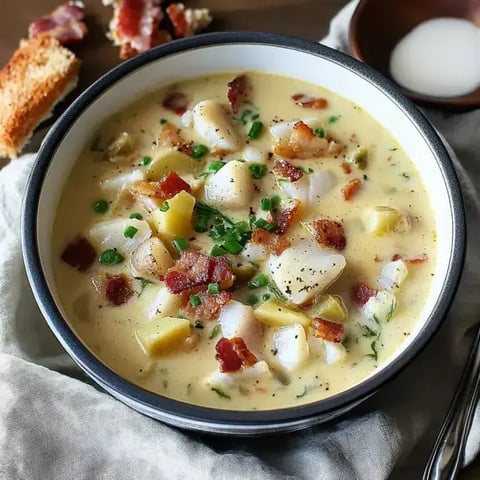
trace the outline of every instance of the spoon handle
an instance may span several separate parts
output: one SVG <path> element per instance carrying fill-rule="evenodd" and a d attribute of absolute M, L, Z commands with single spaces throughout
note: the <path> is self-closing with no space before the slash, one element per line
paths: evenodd
<path fill-rule="evenodd" d="M 477 331 L 470 355 L 461 380 L 433 448 L 424 470 L 423 480 L 454 480 L 462 466 L 462 461 L 468 434 L 470 430 L 480 393 L 480 327 Z"/>

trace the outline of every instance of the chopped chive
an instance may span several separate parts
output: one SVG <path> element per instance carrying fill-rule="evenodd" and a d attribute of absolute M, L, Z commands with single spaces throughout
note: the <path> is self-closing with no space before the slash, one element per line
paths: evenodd
<path fill-rule="evenodd" d="M 256 275 L 253 279 L 248 282 L 248 286 L 253 289 L 266 287 L 269 283 L 269 279 L 267 275 L 263 274 Z"/>
<path fill-rule="evenodd" d="M 115 249 L 108 249 L 101 253 L 100 257 L 99 258 L 99 262 L 103 265 L 109 265 L 107 266 L 118 264 L 123 262 L 124 261 L 124 257 Z"/>
<path fill-rule="evenodd" d="M 270 211 L 272 207 L 272 203 L 270 199 L 265 197 L 264 196 L 261 200 L 261 205 L 260 203 L 261 209 L 261 210 L 266 211 Z"/>
<path fill-rule="evenodd" d="M 211 256 L 215 256 L 214 257 L 223 255 L 227 253 L 224 248 L 223 248 L 219 245 L 214 245 L 211 250 L 210 253 Z"/>
<path fill-rule="evenodd" d="M 136 234 L 138 232 L 138 228 L 135 227 L 130 225 L 131 226 L 126 227 L 124 231 L 124 237 L 132 239 Z"/>
<path fill-rule="evenodd" d="M 325 132 L 324 128 L 319 127 L 321 128 L 315 128 L 314 133 L 315 135 L 321 138 L 324 138 L 325 136 Z"/>
<path fill-rule="evenodd" d="M 220 324 L 216 324 L 218 325 L 215 325 L 211 332 L 210 336 L 209 337 L 210 340 L 213 339 L 220 334 L 221 328 Z"/>
<path fill-rule="evenodd" d="M 264 176 L 265 176 L 267 169 L 265 165 L 259 164 L 252 164 L 248 166 L 251 177 L 255 179 L 260 179 Z"/>
<path fill-rule="evenodd" d="M 220 293 L 220 288 L 218 283 L 210 283 L 207 288 L 207 292 L 212 295 L 216 295 Z"/>
<path fill-rule="evenodd" d="M 109 203 L 105 200 L 103 199 L 99 199 L 101 200 L 97 200 L 93 205 L 93 210 L 96 212 L 94 213 L 103 214 L 107 212 L 109 207 Z"/>
<path fill-rule="evenodd" d="M 197 295 L 191 295 L 190 298 L 190 302 L 193 307 L 197 307 L 198 306 L 201 304 L 201 298 Z"/>
<path fill-rule="evenodd" d="M 231 237 L 230 237 L 223 242 L 221 246 L 228 252 L 235 255 L 240 253 L 243 249 L 243 245 L 240 244 L 235 238 Z"/>
<path fill-rule="evenodd" d="M 336 123 L 340 117 L 340 116 L 333 115 L 328 117 L 328 123 L 331 124 Z"/>
<path fill-rule="evenodd" d="M 203 215 L 197 215 L 195 219 L 194 226 L 194 230 L 199 233 L 203 233 L 207 231 L 208 229 L 208 217 L 207 217 Z"/>
<path fill-rule="evenodd" d="M 275 195 L 271 197 L 271 208 L 273 209 L 277 208 L 280 204 L 281 202 L 281 198 L 277 195 Z"/>
<path fill-rule="evenodd" d="M 206 154 L 207 154 L 209 150 L 207 146 L 200 144 L 196 145 L 194 145 L 191 150 L 190 156 L 195 159 L 199 159 L 201 158 Z"/>
<path fill-rule="evenodd" d="M 168 201 L 164 201 L 160 206 L 160 208 L 159 206 L 160 211 L 165 212 L 169 210 L 169 205 Z"/>
<path fill-rule="evenodd" d="M 142 220 L 143 218 L 143 216 L 139 213 L 137 212 L 135 212 L 129 215 L 131 216 L 128 218 L 133 219 Z"/>
<path fill-rule="evenodd" d="M 262 300 L 265 301 L 269 300 L 271 297 L 272 296 L 268 293 L 266 293 L 262 295 Z"/>
<path fill-rule="evenodd" d="M 219 397 L 227 399 L 231 399 L 230 395 L 229 395 L 225 393 L 220 389 L 215 387 L 211 387 L 211 391 L 215 392 Z"/>
<path fill-rule="evenodd" d="M 188 247 L 188 241 L 183 238 L 177 238 L 173 240 L 173 245 L 176 250 L 180 253 L 182 251 L 187 249 Z"/>
<path fill-rule="evenodd" d="M 225 164 L 225 162 L 219 161 L 214 161 L 209 164 L 208 170 L 215 173 L 221 169 Z"/>
<path fill-rule="evenodd" d="M 257 120 L 253 122 L 247 135 L 250 140 L 254 140 L 258 139 L 262 131 L 263 127 L 263 122 Z"/>
<path fill-rule="evenodd" d="M 152 157 L 148 156 L 145 156 L 141 159 L 140 164 L 142 166 L 148 166 L 152 161 Z"/>
<path fill-rule="evenodd" d="M 165 118 L 161 118 L 160 120 L 160 124 L 163 125 L 167 123 L 167 119 Z"/>
<path fill-rule="evenodd" d="M 254 305 L 258 303 L 259 302 L 259 298 L 258 296 L 254 294 L 250 294 L 247 299 L 247 303 L 250 305 Z"/>
<path fill-rule="evenodd" d="M 262 227 L 269 232 L 274 232 L 276 229 L 277 227 L 278 226 L 272 223 L 268 223 Z"/>

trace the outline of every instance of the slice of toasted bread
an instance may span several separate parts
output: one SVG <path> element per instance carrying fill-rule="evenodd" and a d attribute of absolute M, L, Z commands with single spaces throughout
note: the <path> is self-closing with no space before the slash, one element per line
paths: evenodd
<path fill-rule="evenodd" d="M 8 63 L 0 72 L 0 156 L 15 157 L 19 154 L 38 124 L 50 115 L 55 104 L 76 86 L 80 62 L 71 51 L 61 46 L 58 41 L 45 34 L 30 40 L 23 40 Z"/>

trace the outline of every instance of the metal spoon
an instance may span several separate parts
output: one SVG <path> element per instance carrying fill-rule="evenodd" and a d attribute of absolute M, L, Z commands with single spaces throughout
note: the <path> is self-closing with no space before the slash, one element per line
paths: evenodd
<path fill-rule="evenodd" d="M 469 358 L 458 387 L 424 470 L 423 480 L 454 480 L 462 466 L 466 443 L 480 395 L 480 327 L 477 331 Z"/>

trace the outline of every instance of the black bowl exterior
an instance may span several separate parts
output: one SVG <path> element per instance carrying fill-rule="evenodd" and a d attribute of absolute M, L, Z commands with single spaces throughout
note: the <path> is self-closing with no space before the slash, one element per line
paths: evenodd
<path fill-rule="evenodd" d="M 172 42 L 141 54 L 121 64 L 102 77 L 84 92 L 66 111 L 55 124 L 43 142 L 29 180 L 22 214 L 22 247 L 28 277 L 36 299 L 47 322 L 65 349 L 81 368 L 106 390 L 119 399 L 141 412 L 170 424 L 188 429 L 230 435 L 256 435 L 298 429 L 333 418 L 348 410 L 370 395 L 401 370 L 422 350 L 443 321 L 455 294 L 463 266 L 465 250 L 465 224 L 463 204 L 460 187 L 450 158 L 442 142 L 426 118 L 409 100 L 405 98 L 394 84 L 369 67 L 346 55 L 314 42 L 275 34 L 248 32 L 232 33 L 212 33 Z M 37 240 L 38 204 L 44 181 L 57 148 L 69 131 L 76 118 L 103 92 L 114 85 L 117 81 L 136 69 L 167 56 L 187 50 L 222 44 L 257 44 L 297 50 L 321 57 L 340 65 L 374 84 L 381 90 L 416 124 L 435 155 L 447 185 L 453 222 L 454 247 L 451 253 L 448 273 L 431 318 L 409 347 L 387 366 L 369 379 L 327 399 L 295 407 L 274 410 L 256 411 L 233 411 L 196 406 L 154 394 L 124 379 L 98 360 L 77 337 L 59 311 L 49 290 L 41 264 Z"/>

